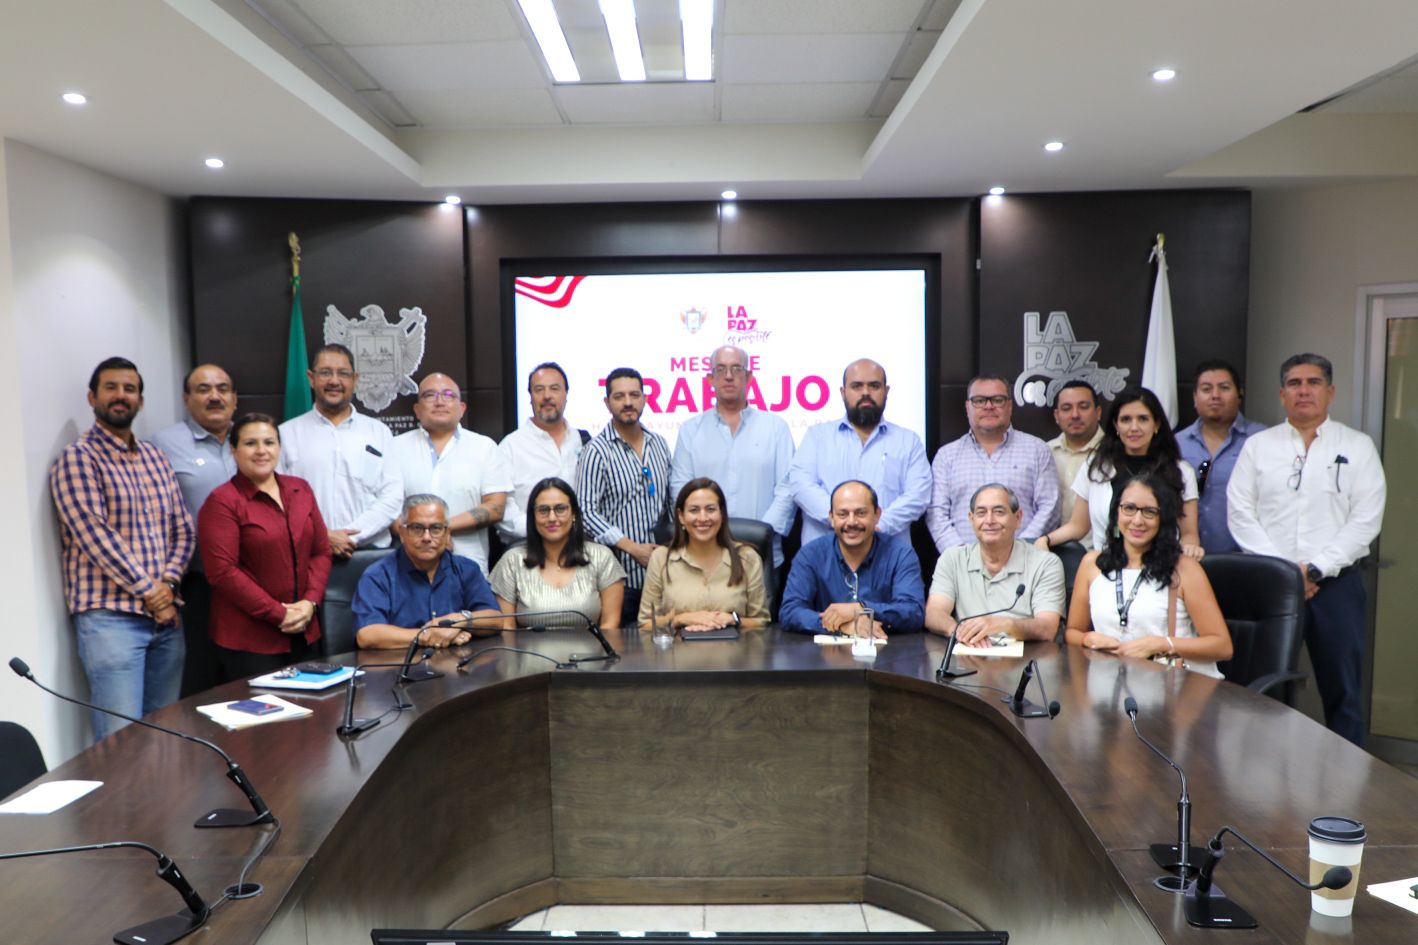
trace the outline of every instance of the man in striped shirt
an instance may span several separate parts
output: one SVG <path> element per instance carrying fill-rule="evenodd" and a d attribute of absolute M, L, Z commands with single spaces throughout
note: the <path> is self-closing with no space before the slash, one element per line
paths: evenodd
<path fill-rule="evenodd" d="M 92 429 L 62 452 L 51 469 L 50 484 L 61 527 L 65 596 L 76 630 L 78 651 L 96 704 L 139 717 L 177 700 L 185 651 L 176 590 L 195 545 L 195 530 L 170 463 L 154 445 L 136 440 L 130 426 L 143 404 L 143 381 L 132 361 L 115 357 L 100 363 L 90 378 L 88 401 L 97 419 Z M 93 713 L 94 736 L 101 738 L 126 723 L 105 714 Z"/>
<path fill-rule="evenodd" d="M 617 368 L 607 376 L 605 403 L 612 421 L 583 448 L 578 464 L 576 486 L 589 538 L 611 547 L 628 576 L 622 611 L 622 625 L 632 624 L 637 620 L 645 573 L 645 566 L 656 545 L 655 526 L 668 514 L 671 456 L 666 439 L 645 429 L 639 421 L 645 406 L 642 375 L 630 368 Z"/>

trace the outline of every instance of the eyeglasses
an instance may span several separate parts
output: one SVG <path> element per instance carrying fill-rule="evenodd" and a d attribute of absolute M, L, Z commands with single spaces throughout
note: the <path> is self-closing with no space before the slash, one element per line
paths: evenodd
<path fill-rule="evenodd" d="M 553 505 L 538 505 L 534 507 L 534 512 L 537 517 L 541 518 L 558 517 L 564 517 L 570 513 L 571 509 L 570 505 L 565 503 Z"/>
<path fill-rule="evenodd" d="M 322 368 L 313 371 L 314 375 L 323 380 L 327 380 L 337 377 L 342 380 L 348 380 L 354 377 L 355 372 L 350 369 L 338 369 Z"/>
<path fill-rule="evenodd" d="M 454 402 L 458 401 L 460 397 L 459 391 L 452 389 L 431 389 L 421 392 L 419 395 L 420 400 L 426 403 L 434 403 L 439 401 Z"/>
<path fill-rule="evenodd" d="M 853 571 L 849 571 L 844 576 L 844 580 L 848 588 L 850 595 L 850 600 L 856 603 L 859 599 L 859 575 Z"/>
<path fill-rule="evenodd" d="M 1123 503 L 1119 505 L 1119 513 L 1131 517 L 1140 515 L 1145 522 L 1156 522 L 1160 517 L 1160 508 L 1155 506 L 1141 506 L 1131 503 Z"/>
<path fill-rule="evenodd" d="M 1298 491 L 1301 483 L 1302 475 L 1306 457 L 1305 455 L 1296 455 L 1292 465 L 1292 473 L 1288 480 L 1288 485 L 1291 490 Z"/>
<path fill-rule="evenodd" d="M 1204 492 L 1206 485 L 1207 478 L 1212 467 L 1212 461 L 1208 459 L 1201 462 L 1196 471 L 1199 494 Z"/>
<path fill-rule="evenodd" d="M 977 395 L 968 398 L 968 402 L 973 406 L 977 408 L 981 408 L 989 405 L 996 407 L 1001 407 L 1007 403 L 1010 398 L 1006 395 L 993 395 L 989 396 Z"/>
<path fill-rule="evenodd" d="M 421 537 L 426 533 L 434 537 L 439 537 L 448 532 L 448 525 L 444 523 L 434 523 L 430 524 L 418 523 L 408 523 L 403 526 L 406 531 L 417 537 Z"/>
<path fill-rule="evenodd" d="M 713 367 L 712 374 L 719 377 L 742 377 L 747 373 L 746 369 L 740 365 L 724 365 L 720 364 Z"/>

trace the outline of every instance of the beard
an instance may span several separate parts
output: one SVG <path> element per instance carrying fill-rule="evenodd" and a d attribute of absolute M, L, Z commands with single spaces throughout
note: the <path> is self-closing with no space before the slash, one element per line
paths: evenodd
<path fill-rule="evenodd" d="M 884 410 L 880 405 L 863 403 L 859 402 L 856 406 L 848 408 L 847 413 L 848 420 L 852 425 L 860 428 L 875 427 L 880 421 Z"/>
<path fill-rule="evenodd" d="M 105 407 L 95 406 L 94 410 L 95 416 L 109 426 L 118 429 L 128 429 L 133 422 L 136 412 L 131 406 L 125 414 L 117 415 Z"/>

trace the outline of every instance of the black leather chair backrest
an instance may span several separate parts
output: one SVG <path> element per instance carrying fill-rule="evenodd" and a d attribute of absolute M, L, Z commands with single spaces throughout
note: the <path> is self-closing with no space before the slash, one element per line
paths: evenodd
<path fill-rule="evenodd" d="M 1066 620 L 1069 605 L 1072 599 L 1076 577 L 1082 561 L 1090 549 L 1078 541 L 1070 541 L 1051 548 L 1052 552 L 1062 561 L 1064 572 L 1064 592 L 1065 596 L 1063 614 Z"/>
<path fill-rule="evenodd" d="M 28 729 L 16 722 L 0 722 L 0 791 L 0 798 L 4 798 L 17 791 L 48 771 L 38 744 Z"/>
<path fill-rule="evenodd" d="M 1305 677 L 1296 671 L 1303 639 L 1305 612 L 1303 579 L 1294 562 L 1275 557 L 1241 554 L 1207 555 L 1201 560 L 1233 639 L 1234 654 L 1231 660 L 1217 664 L 1226 679 L 1270 694 L 1294 706 L 1294 682 Z"/>
<path fill-rule="evenodd" d="M 386 548 L 357 549 L 349 559 L 335 561 L 332 566 L 320 615 L 321 636 L 320 649 L 323 655 L 330 656 L 356 650 L 354 618 L 350 607 L 360 579 L 367 568 L 392 552 Z"/>
<path fill-rule="evenodd" d="M 777 609 L 778 580 L 773 557 L 773 546 L 774 532 L 769 524 L 754 519 L 731 517 L 729 523 L 730 532 L 734 540 L 748 544 L 755 548 L 763 564 L 764 586 L 771 614 L 776 617 Z"/>

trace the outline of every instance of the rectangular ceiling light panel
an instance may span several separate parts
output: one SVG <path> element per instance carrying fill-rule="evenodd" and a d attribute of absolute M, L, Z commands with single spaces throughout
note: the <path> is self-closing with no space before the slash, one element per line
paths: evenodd
<path fill-rule="evenodd" d="M 579 82 L 581 77 L 568 45 L 551 0 L 517 0 L 552 75 L 554 81 L 561 83 Z"/>
<path fill-rule="evenodd" d="M 682 29 L 685 70 L 685 79 L 689 81 L 712 81 L 712 39 L 714 0 L 679 0 Z"/>

